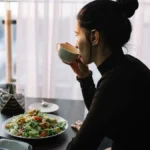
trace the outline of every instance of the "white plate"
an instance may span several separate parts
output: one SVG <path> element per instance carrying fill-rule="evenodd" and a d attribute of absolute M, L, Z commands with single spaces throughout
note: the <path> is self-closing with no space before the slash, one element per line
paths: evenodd
<path fill-rule="evenodd" d="M 65 130 L 64 130 L 61 132 L 55 135 L 48 136 L 46 137 L 34 138 L 30 138 L 19 136 L 14 135 L 9 132 L 5 127 L 7 123 L 11 121 L 14 117 L 18 117 L 16 116 L 12 117 L 8 119 L 4 122 L 3 122 L 2 126 L 2 130 L 8 134 L 14 137 L 25 139 L 44 139 L 57 136 L 61 134 L 67 130 L 68 126 L 68 122 L 63 118 L 62 117 L 50 114 L 47 114 L 49 118 L 57 118 L 55 119 L 59 122 L 62 121 L 66 121 L 66 123 Z"/>
<path fill-rule="evenodd" d="M 45 107 L 40 104 L 42 103 L 34 103 L 30 105 L 29 108 L 30 109 L 38 109 L 42 112 L 47 113 L 53 112 L 59 109 L 59 106 L 53 103 L 48 103 L 48 106 Z"/>

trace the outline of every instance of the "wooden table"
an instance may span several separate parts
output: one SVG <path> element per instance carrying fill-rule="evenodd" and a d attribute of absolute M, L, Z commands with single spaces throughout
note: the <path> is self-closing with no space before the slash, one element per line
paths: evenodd
<path fill-rule="evenodd" d="M 55 104 L 59 105 L 59 110 L 51 114 L 53 114 L 58 115 L 62 117 L 67 120 L 69 125 L 68 129 L 62 134 L 58 136 L 51 138 L 40 140 L 22 140 L 29 143 L 33 146 L 33 150 L 65 150 L 67 145 L 72 138 L 76 135 L 76 132 L 69 126 L 73 123 L 77 120 L 79 119 L 82 120 L 84 119 L 84 113 L 85 111 L 84 102 L 79 100 L 71 100 L 53 99 L 43 99 L 46 100 L 48 102 L 57 103 Z M 40 102 L 41 99 L 37 98 L 26 98 L 26 111 L 28 110 L 28 106 L 33 103 L 38 102 Z M 7 119 L 11 117 L 10 115 L 0 114 L 0 125 Z M 4 136 L 2 137 L 17 139 L 10 136 L 0 129 L 0 136 Z"/>

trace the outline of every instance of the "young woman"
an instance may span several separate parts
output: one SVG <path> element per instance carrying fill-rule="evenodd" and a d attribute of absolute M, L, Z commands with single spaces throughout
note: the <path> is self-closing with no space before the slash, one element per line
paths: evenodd
<path fill-rule="evenodd" d="M 138 3 L 137 0 L 120 0 L 116 1 L 106 0 L 97 0 L 89 3 L 81 9 L 77 16 L 76 28 L 77 44 L 81 55 L 75 63 L 71 64 L 72 68 L 77 75 L 77 79 L 80 83 L 86 107 L 89 111 L 80 129 L 77 134 L 67 146 L 67 150 L 97 150 L 104 137 L 107 137 L 113 140 L 112 150 L 134 150 L 141 149 L 139 150 L 149 149 L 150 136 L 146 137 L 145 134 L 149 136 L 150 130 L 150 125 L 149 121 L 150 115 L 149 103 L 150 97 L 150 71 L 147 66 L 137 59 L 129 55 L 123 53 L 122 47 L 129 41 L 132 29 L 129 19 L 135 12 L 138 7 Z M 92 77 L 92 72 L 89 70 L 87 65 L 94 62 L 102 76 L 98 83 L 96 89 Z"/>

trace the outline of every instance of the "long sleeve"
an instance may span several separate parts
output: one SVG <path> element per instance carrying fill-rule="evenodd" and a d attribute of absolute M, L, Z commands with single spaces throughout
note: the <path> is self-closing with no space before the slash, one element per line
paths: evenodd
<path fill-rule="evenodd" d="M 98 68 L 102 75 L 95 93 L 91 101 L 91 105 L 88 113 L 78 133 L 67 146 L 66 150 L 97 150 L 103 139 L 105 137 L 111 138 L 113 140 L 112 149 L 116 150 L 137 149 L 144 147 L 149 148 L 148 141 L 145 142 L 145 133 L 148 134 L 150 133 L 149 126 L 149 119 L 150 114 L 148 100 L 146 97 L 149 97 L 150 77 L 150 72 L 148 68 L 138 60 L 130 56 L 126 56 L 122 54 L 113 54 L 102 63 Z M 90 91 L 87 90 L 87 93 L 83 93 L 89 95 Z M 88 97 L 85 95 L 86 99 Z"/>
<path fill-rule="evenodd" d="M 85 104 L 88 110 L 89 110 L 92 102 L 93 97 L 95 93 L 95 89 L 96 91 L 95 86 L 92 76 L 92 71 L 89 76 L 85 78 L 81 79 L 77 78 L 77 79 L 80 83 L 81 88 L 83 97 L 84 99 Z"/>
<path fill-rule="evenodd" d="M 67 148 L 67 150 L 97 150 L 101 142 L 108 131 L 109 130 L 116 125 L 118 117 L 119 112 L 121 112 L 122 106 L 121 107 L 122 104 L 118 101 L 120 100 L 120 96 L 117 92 L 119 91 L 119 83 L 118 85 L 114 82 L 115 83 L 110 82 L 115 80 L 108 80 L 110 81 L 104 80 L 103 80 L 99 86 L 94 96 L 93 101 L 90 108 L 89 112 L 83 123 L 79 132 L 77 133 L 76 137 L 72 139 Z"/>

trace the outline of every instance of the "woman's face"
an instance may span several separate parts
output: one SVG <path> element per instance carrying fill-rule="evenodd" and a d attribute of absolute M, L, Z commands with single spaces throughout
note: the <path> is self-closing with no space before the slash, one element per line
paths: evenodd
<path fill-rule="evenodd" d="M 89 63 L 90 53 L 90 45 L 86 38 L 86 36 L 83 30 L 84 29 L 80 27 L 78 19 L 76 22 L 75 33 L 77 38 L 76 39 L 76 46 L 79 48 L 81 57 L 82 57 L 82 60 L 84 64 L 89 64 L 90 62 Z"/>

